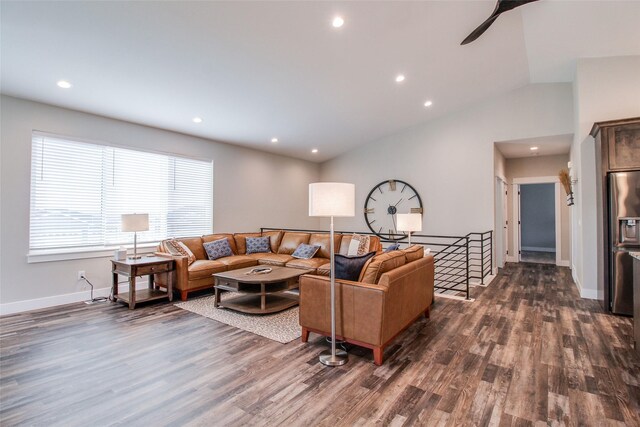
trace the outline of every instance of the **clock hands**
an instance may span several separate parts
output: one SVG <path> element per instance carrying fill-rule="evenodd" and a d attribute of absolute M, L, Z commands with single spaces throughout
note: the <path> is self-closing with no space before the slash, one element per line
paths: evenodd
<path fill-rule="evenodd" d="M 373 187 L 367 196 L 364 208 L 364 214 L 367 225 L 373 233 L 386 239 L 393 240 L 398 240 L 402 236 L 397 229 L 398 225 L 397 220 L 395 217 L 400 211 L 400 206 L 403 205 L 402 210 L 413 212 L 422 211 L 422 202 L 415 188 L 406 182 L 399 180 L 386 180 Z M 385 211 L 391 218 L 390 222 L 388 216 L 384 216 Z M 387 238 L 387 231 L 390 232 Z"/>

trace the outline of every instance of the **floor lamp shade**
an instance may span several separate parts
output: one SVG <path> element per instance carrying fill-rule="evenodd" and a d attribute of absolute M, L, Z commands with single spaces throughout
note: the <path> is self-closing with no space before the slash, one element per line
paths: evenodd
<path fill-rule="evenodd" d="M 351 217 L 355 216 L 355 185 L 350 183 L 321 182 L 319 183 L 313 183 L 309 184 L 309 216 L 320 217 Z"/>

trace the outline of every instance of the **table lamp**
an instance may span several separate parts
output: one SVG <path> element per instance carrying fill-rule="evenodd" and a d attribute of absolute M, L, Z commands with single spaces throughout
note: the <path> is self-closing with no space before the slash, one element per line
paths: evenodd
<path fill-rule="evenodd" d="M 397 214 L 397 226 L 398 230 L 404 232 L 408 233 L 408 243 L 411 247 L 411 236 L 412 232 L 417 231 L 422 231 L 422 215 L 418 213 L 410 213 L 408 214 Z"/>
<path fill-rule="evenodd" d="M 134 232 L 134 256 L 128 258 L 132 259 L 139 259 L 142 257 L 137 255 L 137 232 L 141 231 L 145 231 L 149 230 L 148 214 L 121 214 L 121 226 L 122 232 Z"/>
<path fill-rule="evenodd" d="M 331 351 L 322 353 L 319 357 L 320 362 L 327 366 L 340 366 L 345 364 L 348 360 L 348 356 L 346 351 L 336 349 L 336 324 L 335 301 L 335 260 L 334 229 L 334 217 L 351 217 L 355 216 L 355 185 L 350 183 L 321 182 L 309 184 L 309 216 L 318 217 L 330 217 L 330 275 L 331 319 Z"/>

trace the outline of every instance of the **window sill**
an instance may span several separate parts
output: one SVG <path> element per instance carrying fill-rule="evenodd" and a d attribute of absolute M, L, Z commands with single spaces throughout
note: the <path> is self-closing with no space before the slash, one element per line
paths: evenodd
<path fill-rule="evenodd" d="M 116 250 L 119 249 L 119 245 L 112 247 L 88 248 L 64 250 L 59 249 L 53 250 L 42 250 L 32 251 L 27 254 L 27 263 L 35 263 L 59 261 L 95 258 L 113 258 Z M 143 245 L 138 245 L 137 250 L 138 254 L 147 254 L 155 252 L 159 243 L 148 243 Z M 133 247 L 127 246 L 128 254 L 133 254 Z"/>

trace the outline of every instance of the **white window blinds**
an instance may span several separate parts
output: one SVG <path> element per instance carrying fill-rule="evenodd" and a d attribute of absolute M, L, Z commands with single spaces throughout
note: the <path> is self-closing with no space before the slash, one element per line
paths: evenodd
<path fill-rule="evenodd" d="M 34 132 L 32 139 L 31 205 L 30 218 L 30 251 L 110 247 L 133 242 L 133 234 L 121 232 L 120 215 L 124 213 L 149 213 L 149 231 L 138 233 L 138 243 L 156 242 L 169 237 L 200 235 L 212 233 L 213 199 L 213 162 L 67 140 Z"/>

